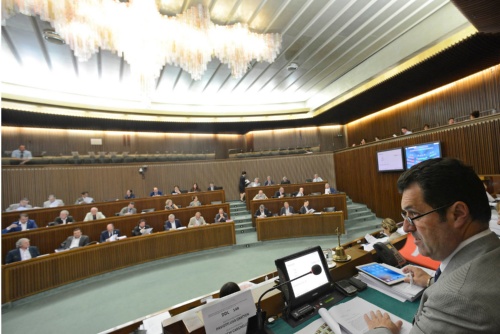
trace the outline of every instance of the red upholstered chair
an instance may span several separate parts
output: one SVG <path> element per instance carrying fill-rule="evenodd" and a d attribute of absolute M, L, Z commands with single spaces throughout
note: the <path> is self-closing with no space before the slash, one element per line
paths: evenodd
<path fill-rule="evenodd" d="M 420 254 L 416 245 L 415 246 L 414 238 L 411 233 L 408 233 L 406 242 L 404 246 L 399 250 L 400 254 L 408 261 L 417 265 L 428 268 L 436 271 L 440 264 L 440 262 L 424 256 Z"/>

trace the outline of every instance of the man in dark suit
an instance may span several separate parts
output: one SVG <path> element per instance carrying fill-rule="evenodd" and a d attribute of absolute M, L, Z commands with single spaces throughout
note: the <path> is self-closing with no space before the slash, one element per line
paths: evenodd
<path fill-rule="evenodd" d="M 291 183 L 290 180 L 289 181 L 285 175 L 282 179 L 281 184 L 289 184 Z"/>
<path fill-rule="evenodd" d="M 107 228 L 106 231 L 101 232 L 100 239 L 101 244 L 103 242 L 112 241 L 109 239 L 115 235 L 118 236 L 120 236 L 120 232 L 119 230 L 114 228 L 114 225 L 110 223 L 111 224 L 107 224 Z"/>
<path fill-rule="evenodd" d="M 210 186 L 206 189 L 209 191 L 214 191 L 219 189 L 220 188 L 216 187 L 214 183 L 212 182 L 208 185 Z"/>
<path fill-rule="evenodd" d="M 402 270 L 413 277 L 414 284 L 427 287 L 422 295 L 411 333 L 500 333 L 500 319 L 498 315 L 500 292 L 496 278 L 500 270 L 500 240 L 489 228 L 491 213 L 485 192 L 481 181 L 472 168 L 455 159 L 449 158 L 439 158 L 421 162 L 402 174 L 397 183 L 398 189 L 402 194 L 401 205 L 405 231 L 412 234 L 420 254 L 441 262 L 434 278 L 418 267 L 407 266 Z M 364 316 L 371 333 L 398 333 L 401 327 L 401 322 L 393 323 L 387 314 L 372 311 Z"/>
<path fill-rule="evenodd" d="M 309 202 L 310 201 L 306 200 L 304 201 L 304 205 L 300 208 L 299 213 L 302 214 L 312 213 L 315 211 L 309 206 Z"/>
<path fill-rule="evenodd" d="M 289 203 L 287 202 L 285 202 L 283 207 L 282 207 L 280 211 L 280 215 L 290 215 L 294 214 L 294 210 L 293 207 L 289 206 Z"/>
<path fill-rule="evenodd" d="M 275 184 L 275 183 L 271 178 L 271 176 L 267 176 L 266 180 L 264 184 L 264 186 L 270 186 Z"/>
<path fill-rule="evenodd" d="M 338 192 L 335 188 L 331 187 L 330 187 L 329 183 L 326 183 L 325 186 L 325 190 L 324 194 L 334 194 Z"/>
<path fill-rule="evenodd" d="M 127 207 L 122 208 L 119 214 L 121 216 L 135 214 L 137 213 L 137 209 L 135 208 L 135 204 L 134 202 L 130 202 Z"/>
<path fill-rule="evenodd" d="M 277 190 L 274 196 L 274 198 L 281 198 L 285 197 L 284 187 L 280 187 L 278 191 Z"/>
<path fill-rule="evenodd" d="M 141 219 L 139 222 L 139 223 L 132 231 L 132 235 L 135 236 L 139 236 L 145 234 L 148 228 L 149 230 L 150 226 L 146 224 L 146 220 L 145 219 Z"/>
<path fill-rule="evenodd" d="M 65 249 L 69 249 L 73 248 L 86 246 L 89 242 L 89 237 L 85 235 L 82 235 L 82 232 L 80 228 L 75 228 L 73 231 L 73 236 L 68 237 L 61 245 L 61 248 Z"/>
<path fill-rule="evenodd" d="M 20 238 L 16 243 L 16 249 L 9 251 L 6 258 L 6 264 L 21 261 L 27 260 L 33 258 L 35 258 L 40 255 L 38 248 L 34 246 L 30 246 L 30 240 L 26 238 Z"/>
<path fill-rule="evenodd" d="M 170 214 L 167 221 L 165 221 L 165 225 L 164 227 L 166 231 L 173 229 L 176 229 L 182 227 L 182 225 L 179 219 L 176 219 L 174 214 Z"/>
<path fill-rule="evenodd" d="M 265 206 L 261 204 L 258 210 L 256 211 L 254 216 L 257 218 L 261 218 L 270 217 L 272 216 L 271 212 L 266 208 L 265 207 Z"/>
<path fill-rule="evenodd" d="M 73 223 L 74 221 L 73 217 L 68 214 L 70 213 L 66 210 L 62 210 L 60 213 L 59 217 L 55 218 L 54 222 L 59 225 L 62 224 L 66 224 Z"/>
<path fill-rule="evenodd" d="M 38 228 L 38 227 L 35 221 L 30 219 L 29 218 L 28 214 L 24 213 L 21 213 L 18 221 L 14 222 L 6 228 L 2 230 L 2 234 L 13 232 L 17 232 L 22 231 Z"/>
<path fill-rule="evenodd" d="M 215 223 L 224 222 L 226 222 L 228 219 L 228 215 L 224 211 L 221 207 L 216 215 L 215 219 Z"/>
<path fill-rule="evenodd" d="M 150 193 L 150 197 L 161 196 L 163 195 L 162 191 L 159 191 L 157 187 L 154 187 L 152 192 Z"/>

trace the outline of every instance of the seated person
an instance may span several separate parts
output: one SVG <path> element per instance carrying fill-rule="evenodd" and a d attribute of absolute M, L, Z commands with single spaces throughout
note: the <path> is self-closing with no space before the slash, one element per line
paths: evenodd
<path fill-rule="evenodd" d="M 250 183 L 248 187 L 257 187 L 261 185 L 259 181 L 259 179 L 260 178 L 256 177 L 253 182 Z"/>
<path fill-rule="evenodd" d="M 271 212 L 262 204 L 258 207 L 260 208 L 255 212 L 254 216 L 257 218 L 261 218 L 270 217 L 272 216 Z"/>
<path fill-rule="evenodd" d="M 171 199 L 167 199 L 169 200 L 166 200 L 165 205 L 165 210 L 179 209 L 178 208 L 178 206 L 174 204 L 172 200 Z"/>
<path fill-rule="evenodd" d="M 401 236 L 401 234 L 397 232 L 398 228 L 397 224 L 396 223 L 393 219 L 389 218 L 385 218 L 382 222 L 382 227 L 384 234 L 388 236 L 388 241 L 391 242 L 395 239 Z"/>
<path fill-rule="evenodd" d="M 182 194 L 182 193 L 178 185 L 175 185 L 174 188 L 171 193 L 173 195 L 177 195 Z"/>
<path fill-rule="evenodd" d="M 236 283 L 232 282 L 226 282 L 221 288 L 219 294 L 219 298 L 223 298 L 224 297 L 240 291 L 241 291 L 240 287 Z"/>
<path fill-rule="evenodd" d="M 190 227 L 195 227 L 199 226 L 208 225 L 204 219 L 200 212 L 196 212 L 194 217 L 191 218 L 188 225 L 188 229 Z"/>
<path fill-rule="evenodd" d="M 62 210 L 60 213 L 59 217 L 55 218 L 54 222 L 59 225 L 62 224 L 66 224 L 73 223 L 74 221 L 73 217 L 68 214 L 70 213 L 66 210 Z"/>
<path fill-rule="evenodd" d="M 191 207 L 197 206 L 201 206 L 202 205 L 200 201 L 199 201 L 197 196 L 196 195 L 192 197 L 192 200 L 189 205 Z"/>
<path fill-rule="evenodd" d="M 14 222 L 6 228 L 2 230 L 2 234 L 13 232 L 25 231 L 28 230 L 38 228 L 38 227 L 35 221 L 30 219 L 29 218 L 28 214 L 24 213 L 21 213 L 18 221 Z"/>
<path fill-rule="evenodd" d="M 325 192 L 323 193 L 328 194 L 334 194 L 338 192 L 337 190 L 332 187 L 330 187 L 329 183 L 326 183 L 325 186 Z"/>
<path fill-rule="evenodd" d="M 190 192 L 200 192 L 201 190 L 197 184 L 198 183 L 194 183 L 191 189 L 190 188 Z"/>
<path fill-rule="evenodd" d="M 298 192 L 296 193 L 295 197 L 301 197 L 305 196 L 304 193 L 304 188 L 302 187 L 300 187 Z"/>
<path fill-rule="evenodd" d="M 132 189 L 128 189 L 127 188 L 126 193 L 124 197 L 124 199 L 133 199 L 135 198 L 135 194 L 133 193 Z"/>
<path fill-rule="evenodd" d="M 100 239 L 101 244 L 103 242 L 111 241 L 110 238 L 114 235 L 120 236 L 120 232 L 119 230 L 114 228 L 114 225 L 110 223 L 111 224 L 107 224 L 106 231 L 101 232 Z"/>
<path fill-rule="evenodd" d="M 137 213 L 137 209 L 135 207 L 135 202 L 130 202 L 127 207 L 122 208 L 119 214 L 121 216 L 135 214 Z"/>
<path fill-rule="evenodd" d="M 20 145 L 18 149 L 14 150 L 11 154 L 11 158 L 17 162 L 21 165 L 23 165 L 29 162 L 32 158 L 32 153 L 29 151 L 25 149 L 25 145 Z"/>
<path fill-rule="evenodd" d="M 309 205 L 309 201 L 307 200 L 305 200 L 304 203 L 305 204 L 301 207 L 299 212 L 302 214 L 305 214 L 312 213 L 316 210 L 312 209 Z"/>
<path fill-rule="evenodd" d="M 152 192 L 150 193 L 150 197 L 161 196 L 163 195 L 162 191 L 160 191 L 159 192 L 158 187 L 154 187 Z"/>
<path fill-rule="evenodd" d="M 87 213 L 83 221 L 90 221 L 95 220 L 107 218 L 100 212 L 99 212 L 97 207 L 92 207 L 89 213 Z"/>
<path fill-rule="evenodd" d="M 214 186 L 216 185 L 212 182 L 210 182 L 209 187 L 206 189 L 209 191 L 214 191 L 218 189 L 220 188 L 216 186 Z"/>
<path fill-rule="evenodd" d="M 132 231 L 132 235 L 135 236 L 139 236 L 145 234 L 150 227 L 150 226 L 146 224 L 146 220 L 145 219 L 141 219 L 139 222 L 139 223 Z"/>
<path fill-rule="evenodd" d="M 9 251 L 6 257 L 6 264 L 21 261 L 27 260 L 38 257 L 40 254 L 38 248 L 34 246 L 30 246 L 30 240 L 26 238 L 20 238 L 16 243 L 16 249 Z"/>
<path fill-rule="evenodd" d="M 175 215 L 171 214 L 170 214 L 167 221 L 165 221 L 165 223 L 164 227 L 166 231 L 173 229 L 174 230 L 178 228 L 182 227 L 180 220 L 175 218 Z"/>
<path fill-rule="evenodd" d="M 94 202 L 94 200 L 91 196 L 90 198 L 88 191 L 84 191 L 81 193 L 81 197 L 78 198 L 75 202 L 75 204 L 89 204 Z"/>
<path fill-rule="evenodd" d="M 9 206 L 6 210 L 8 212 L 15 211 L 19 211 L 32 209 L 32 207 L 33 206 L 29 205 L 29 201 L 28 198 L 22 198 L 19 203 L 13 204 Z"/>
<path fill-rule="evenodd" d="M 320 176 L 319 177 L 317 173 L 315 174 L 314 175 L 313 182 L 322 182 L 323 180 Z"/>
<path fill-rule="evenodd" d="M 287 202 L 285 202 L 283 207 L 282 207 L 280 211 L 280 215 L 286 215 L 286 216 L 294 214 L 294 210 L 293 207 L 289 206 L 289 203 Z"/>
<path fill-rule="evenodd" d="M 281 198 L 285 197 L 285 192 L 283 187 L 280 187 L 278 191 L 277 190 L 274 196 L 274 198 Z"/>
<path fill-rule="evenodd" d="M 272 181 L 271 176 L 267 176 L 266 180 L 264 184 L 264 186 L 268 186 L 276 184 L 274 183 L 276 182 Z"/>
<path fill-rule="evenodd" d="M 269 198 L 264 194 L 263 190 L 259 190 L 259 192 L 254 196 L 253 200 L 264 200 Z"/>
<path fill-rule="evenodd" d="M 75 228 L 73 231 L 73 236 L 68 237 L 61 245 L 61 248 L 66 249 L 71 249 L 73 248 L 86 246 L 89 242 L 89 237 L 85 235 L 82 235 L 82 232 L 80 228 Z"/>
<path fill-rule="evenodd" d="M 282 179 L 281 184 L 289 184 L 291 183 L 290 180 L 289 181 L 285 175 Z"/>
<path fill-rule="evenodd" d="M 224 211 L 221 207 L 215 217 L 215 223 L 224 222 L 226 222 L 228 219 L 228 215 Z"/>
<path fill-rule="evenodd" d="M 48 196 L 48 200 L 44 202 L 43 206 L 44 208 L 53 207 L 64 206 L 64 202 L 62 200 L 58 199 L 53 195 L 52 194 Z"/>

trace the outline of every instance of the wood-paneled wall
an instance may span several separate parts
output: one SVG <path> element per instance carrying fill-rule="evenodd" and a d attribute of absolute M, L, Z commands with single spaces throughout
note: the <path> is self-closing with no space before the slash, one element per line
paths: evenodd
<path fill-rule="evenodd" d="M 499 113 L 500 107 L 500 65 L 498 65 L 457 81 L 443 87 L 414 98 L 350 123 L 346 127 L 349 146 L 354 143 L 359 144 L 363 137 L 368 142 L 374 141 L 374 137 L 389 138 L 394 134 L 400 135 L 401 126 L 405 126 L 414 131 L 419 131 L 423 129 L 424 124 L 429 124 L 431 128 L 446 125 L 450 117 L 458 118 L 467 117 L 474 110 L 484 111 L 494 109 Z"/>
<path fill-rule="evenodd" d="M 7 208 L 10 204 L 19 202 L 21 197 L 28 197 L 32 205 L 41 206 L 49 194 L 54 194 L 66 203 L 73 203 L 82 191 L 89 191 L 91 197 L 98 201 L 109 199 L 122 198 L 127 188 L 133 189 L 137 197 L 145 197 L 151 192 L 153 187 L 158 186 L 163 192 L 170 192 L 177 183 L 183 189 L 190 189 L 193 183 L 197 181 L 201 189 L 206 189 L 211 181 L 224 188 L 227 200 L 239 199 L 238 185 L 241 171 L 246 170 L 249 180 L 259 176 L 263 182 L 268 174 L 275 180 L 279 180 L 285 175 L 294 183 L 302 183 L 305 179 L 313 177 L 316 172 L 329 181 L 335 187 L 334 169 L 332 153 L 322 153 L 305 155 L 272 157 L 238 160 L 220 160 L 200 162 L 180 162 L 148 164 L 149 167 L 143 180 L 137 169 L 144 164 L 118 165 L 93 165 L 65 166 L 61 165 L 39 166 L 2 166 L 2 209 Z"/>
<path fill-rule="evenodd" d="M 379 217 L 390 217 L 398 221 L 400 214 L 400 202 L 401 198 L 396 187 L 396 182 L 401 173 L 378 173 L 377 168 L 376 151 L 435 141 L 441 141 L 443 157 L 455 157 L 473 166 L 477 174 L 500 174 L 500 115 L 496 115 L 462 123 L 452 126 L 445 126 L 431 130 L 407 136 L 402 136 L 333 153 L 334 157 L 338 188 L 347 193 L 355 202 L 364 203 Z"/>

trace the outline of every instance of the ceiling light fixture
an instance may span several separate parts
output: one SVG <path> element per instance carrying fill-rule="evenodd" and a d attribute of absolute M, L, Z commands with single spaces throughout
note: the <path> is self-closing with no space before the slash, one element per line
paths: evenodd
<path fill-rule="evenodd" d="M 65 44 L 65 42 L 63 38 L 53 30 L 49 29 L 45 30 L 44 29 L 43 35 L 44 39 L 48 41 L 49 42 L 60 45 Z"/>
<path fill-rule="evenodd" d="M 114 0 L 37 0 L 24 1 L 14 0 L 3 0 L 2 5 L 3 25 L 7 18 L 18 13 L 29 15 L 39 15 L 42 20 L 50 22 L 59 36 L 68 44 L 80 61 L 86 61 L 101 49 L 115 52 L 129 63 L 132 75 L 140 85 L 141 91 L 148 99 L 155 88 L 155 80 L 160 76 L 161 70 L 166 64 L 177 66 L 190 73 L 193 80 L 200 80 L 213 56 L 230 68 L 233 77 L 240 78 L 245 74 L 253 60 L 274 62 L 281 47 L 281 34 L 259 34 L 250 31 L 246 24 L 239 23 L 227 26 L 216 25 L 211 21 L 208 9 L 201 5 L 192 7 L 183 13 L 170 17 L 160 14 L 156 0 L 131 0 L 127 2 L 121 2 Z"/>

